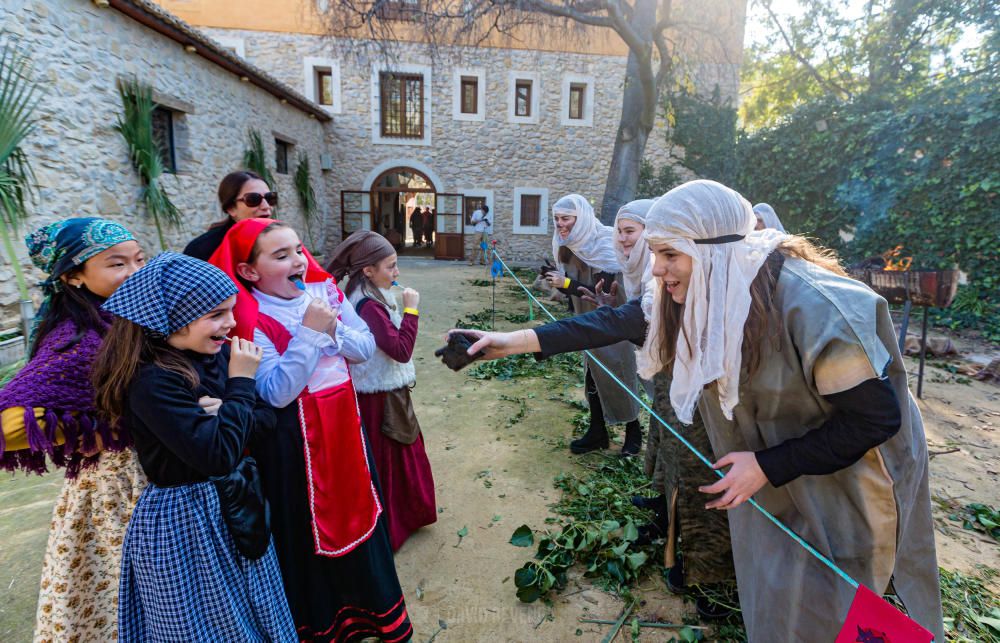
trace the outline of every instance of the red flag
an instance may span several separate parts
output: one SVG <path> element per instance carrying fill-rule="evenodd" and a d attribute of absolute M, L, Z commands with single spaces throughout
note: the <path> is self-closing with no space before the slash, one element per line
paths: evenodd
<path fill-rule="evenodd" d="M 845 622 L 834 643 L 929 643 L 935 639 L 932 634 L 863 585 L 859 584 Z"/>

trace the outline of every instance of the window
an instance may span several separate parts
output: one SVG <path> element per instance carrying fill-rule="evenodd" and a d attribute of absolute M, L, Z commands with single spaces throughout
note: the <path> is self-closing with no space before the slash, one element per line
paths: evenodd
<path fill-rule="evenodd" d="M 470 196 L 466 195 L 464 199 L 464 205 L 465 225 L 470 226 L 474 225 L 472 221 L 472 216 L 475 211 L 480 209 L 485 205 L 487 205 L 487 196 Z"/>
<path fill-rule="evenodd" d="M 514 188 L 514 217 L 513 233 L 518 234 L 547 234 L 549 218 L 546 214 L 548 207 L 548 190 L 544 188 Z"/>
<path fill-rule="evenodd" d="M 577 127 L 582 126 L 593 126 L 594 108 L 595 103 L 594 96 L 595 79 L 591 76 L 573 73 L 565 73 L 562 79 L 562 85 L 560 115 L 561 125 Z"/>
<path fill-rule="evenodd" d="M 170 110 L 161 106 L 156 106 L 152 114 L 152 130 L 153 138 L 159 149 L 165 172 L 177 173 L 175 138 L 174 133 L 174 113 Z"/>
<path fill-rule="evenodd" d="M 387 20 L 415 20 L 419 17 L 420 5 L 419 0 L 385 0 L 376 7 L 376 13 L 379 18 Z"/>
<path fill-rule="evenodd" d="M 381 72 L 380 77 L 381 136 L 386 137 L 413 138 L 422 138 L 424 134 L 423 121 L 424 102 L 423 83 L 423 75 L 388 72 Z"/>
<path fill-rule="evenodd" d="M 486 100 L 485 92 L 486 80 L 486 73 L 484 68 L 463 67 L 452 69 L 453 78 L 452 115 L 453 120 L 462 121 L 476 121 L 481 122 L 485 120 Z"/>
<path fill-rule="evenodd" d="M 586 85 L 581 83 L 571 83 L 569 93 L 569 101 L 568 118 L 575 120 L 580 120 L 584 118 L 584 106 L 586 91 Z"/>
<path fill-rule="evenodd" d="M 461 113 L 466 114 L 474 114 L 478 113 L 478 77 L 462 76 L 460 84 L 461 90 L 460 98 L 461 102 Z"/>
<path fill-rule="evenodd" d="M 520 225 L 528 227 L 537 227 L 540 222 L 540 216 L 541 196 L 536 194 L 521 194 L 520 215 Z"/>
<path fill-rule="evenodd" d="M 323 106 L 333 106 L 333 83 L 332 72 L 327 69 L 316 69 L 316 86 L 317 102 Z"/>
<path fill-rule="evenodd" d="M 531 107 L 532 83 L 530 80 L 518 80 L 515 84 L 515 116 L 524 117 L 530 117 L 532 112 Z"/>
<path fill-rule="evenodd" d="M 543 92 L 539 73 L 532 71 L 509 71 L 508 76 L 508 88 L 507 92 L 508 100 L 508 122 L 524 124 L 538 124 L 540 119 L 540 97 Z"/>
<path fill-rule="evenodd" d="M 303 73 L 304 89 L 303 93 L 329 113 L 334 114 L 341 113 L 341 93 L 340 66 L 339 61 L 335 59 L 315 57 L 304 57 L 303 62 Z"/>
<path fill-rule="evenodd" d="M 285 141 L 279 139 L 275 139 L 275 160 L 276 172 L 280 174 L 288 174 L 288 165 L 289 151 L 291 144 Z"/>

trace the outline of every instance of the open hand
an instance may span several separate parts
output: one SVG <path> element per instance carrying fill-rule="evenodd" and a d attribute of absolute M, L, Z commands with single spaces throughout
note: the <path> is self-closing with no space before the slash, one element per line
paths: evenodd
<path fill-rule="evenodd" d="M 606 292 L 603 291 L 604 280 L 602 278 L 595 286 L 595 290 L 591 291 L 581 285 L 578 289 L 583 300 L 601 306 L 614 306 L 617 302 L 618 282 L 612 282 L 610 290 Z"/>
<path fill-rule="evenodd" d="M 699 487 L 699 491 L 708 494 L 724 494 L 706 504 L 706 509 L 733 509 L 747 500 L 768 482 L 766 476 L 760 467 L 753 452 L 733 452 L 726 455 L 713 464 L 713 469 L 720 469 L 727 466 L 732 466 L 723 478 L 711 485 Z"/>
<path fill-rule="evenodd" d="M 228 371 L 229 378 L 240 377 L 254 378 L 262 357 L 262 349 L 250 341 L 234 336 L 231 340 L 231 347 Z"/>

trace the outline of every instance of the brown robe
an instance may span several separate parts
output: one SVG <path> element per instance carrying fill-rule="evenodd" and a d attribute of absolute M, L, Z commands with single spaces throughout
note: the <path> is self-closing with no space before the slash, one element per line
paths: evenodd
<path fill-rule="evenodd" d="M 671 433 L 656 420 L 652 418 L 646 448 L 644 471 L 651 478 L 653 490 L 665 495 L 667 499 L 669 525 L 664 554 L 664 565 L 672 568 L 676 563 L 678 550 L 682 554 L 686 585 L 691 586 L 716 583 L 735 580 L 727 512 L 709 511 L 703 507 L 710 498 L 697 490 L 699 486 L 712 484 L 720 478 L 700 460 Z M 699 413 L 695 411 L 692 425 L 683 425 L 677 419 L 670 404 L 669 395 L 670 377 L 661 372 L 654 377 L 654 409 L 660 417 L 707 457 L 711 456 L 711 446 Z"/>
<path fill-rule="evenodd" d="M 714 386 L 707 388 L 698 405 L 717 458 L 734 451 L 756 451 L 799 436 L 824 423 L 835 410 L 820 394 L 815 378 L 817 371 L 836 372 L 836 355 L 860 347 L 869 361 L 872 374 L 887 372 L 901 405 L 902 426 L 896 435 L 847 468 L 829 475 L 803 476 L 777 489 L 767 484 L 754 496 L 759 503 L 858 581 L 880 594 L 892 584 L 911 617 L 943 641 L 942 615 L 928 485 L 928 455 L 921 417 L 911 395 L 886 301 L 858 281 L 835 275 L 809 262 L 787 258 L 775 289 L 775 304 L 782 313 L 783 327 L 778 348 L 769 342 L 763 350 L 760 370 L 751 378 L 743 375 L 733 421 L 724 418 Z M 728 512 L 742 611 L 750 641 L 833 641 L 847 613 L 855 590 L 746 503 Z"/>

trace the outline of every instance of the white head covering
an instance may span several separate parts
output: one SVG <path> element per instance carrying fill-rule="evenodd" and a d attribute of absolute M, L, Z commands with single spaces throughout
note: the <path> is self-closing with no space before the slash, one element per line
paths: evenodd
<path fill-rule="evenodd" d="M 646 215 L 655 201 L 651 199 L 643 199 L 629 202 L 620 208 L 615 219 L 615 233 L 613 239 L 613 244 L 617 258 L 623 269 L 622 273 L 626 297 L 628 301 L 644 295 L 644 285 L 648 283 L 652 277 L 652 258 L 647 241 L 644 236 L 640 236 L 627 258 L 616 231 L 618 224 L 622 219 L 634 221 L 645 227 Z M 651 304 L 651 288 L 650 293 Z"/>
<path fill-rule="evenodd" d="M 562 270 L 563 266 L 559 260 L 559 247 L 566 246 L 585 264 L 604 272 L 617 273 L 623 271 L 613 248 L 614 229 L 601 223 L 596 217 L 592 206 L 582 195 L 570 194 L 559 199 L 553 206 L 553 215 L 571 215 L 576 217 L 576 221 L 567 238 L 563 239 L 559 236 L 558 229 L 554 231 L 552 242 L 553 255 L 557 266 Z"/>
<path fill-rule="evenodd" d="M 751 306 L 750 285 L 768 256 L 787 235 L 772 228 L 754 232 L 756 218 L 748 201 L 735 191 L 714 181 L 696 180 L 678 186 L 656 201 L 647 216 L 645 236 L 650 244 L 666 244 L 692 258 L 692 269 L 682 314 L 682 329 L 678 335 L 670 393 L 671 403 L 679 419 L 689 425 L 692 421 L 693 411 L 704 386 L 717 381 L 720 403 L 726 417 L 732 419 L 732 409 L 739 403 L 738 388 L 744 327 Z M 637 354 L 640 377 L 650 378 L 662 369 L 661 355 L 662 297 L 667 296 L 661 280 L 656 280 L 652 317 L 646 343 Z"/>
<path fill-rule="evenodd" d="M 774 229 L 782 232 L 786 231 L 772 206 L 766 203 L 759 203 L 753 206 L 753 212 L 763 220 L 765 228 Z"/>

